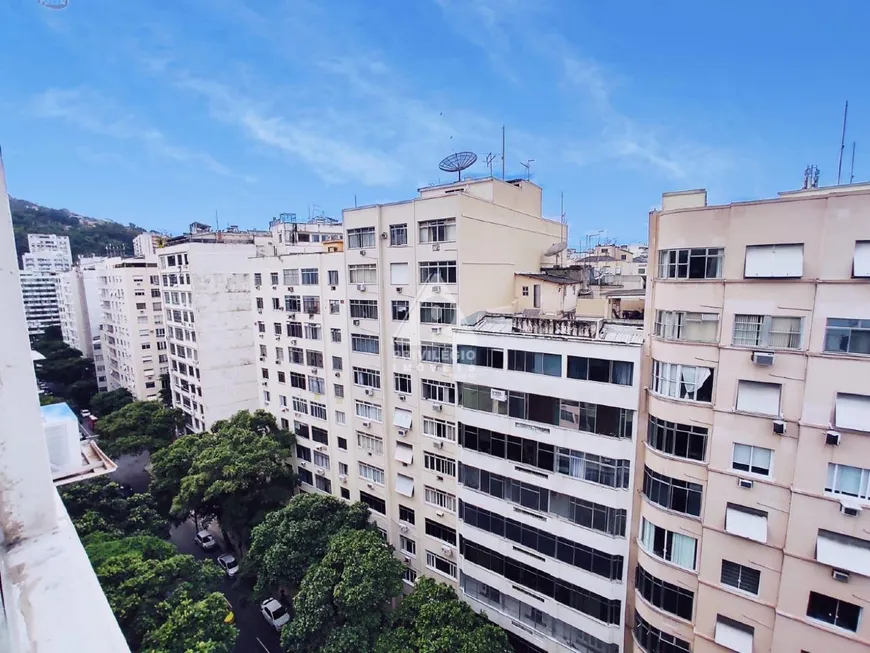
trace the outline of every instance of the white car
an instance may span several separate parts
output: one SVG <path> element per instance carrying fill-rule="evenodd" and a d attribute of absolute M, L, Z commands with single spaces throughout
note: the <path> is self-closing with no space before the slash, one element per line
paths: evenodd
<path fill-rule="evenodd" d="M 194 535 L 194 542 L 204 550 L 211 550 L 215 548 L 217 543 L 213 536 L 207 530 L 201 530 Z"/>
<path fill-rule="evenodd" d="M 282 604 L 277 600 L 273 598 L 269 598 L 261 603 L 261 612 L 266 621 L 278 631 L 290 620 L 290 616 Z"/>
<path fill-rule="evenodd" d="M 216 559 L 217 563 L 225 572 L 230 578 L 234 577 L 239 570 L 239 564 L 233 555 L 229 554 L 222 554 Z"/>

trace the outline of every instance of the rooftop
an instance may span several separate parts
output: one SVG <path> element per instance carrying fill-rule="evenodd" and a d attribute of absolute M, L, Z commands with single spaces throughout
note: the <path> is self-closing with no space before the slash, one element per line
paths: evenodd
<path fill-rule="evenodd" d="M 630 345 L 642 345 L 644 337 L 642 327 L 613 323 L 601 318 L 587 318 L 557 314 L 531 315 L 529 311 L 517 314 L 495 313 L 480 311 L 469 316 L 455 330 L 497 334 L 600 341 Z"/>

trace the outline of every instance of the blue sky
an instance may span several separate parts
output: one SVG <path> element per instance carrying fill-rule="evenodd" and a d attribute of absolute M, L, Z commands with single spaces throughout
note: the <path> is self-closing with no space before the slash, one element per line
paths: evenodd
<path fill-rule="evenodd" d="M 501 150 L 501 124 L 507 125 L 507 174 L 522 175 L 521 161 L 532 159 L 532 179 L 545 188 L 545 215 L 559 216 L 559 193 L 563 191 L 572 247 L 599 228 L 620 241 L 646 240 L 646 215 L 665 191 L 706 186 L 714 203 L 754 198 L 798 187 L 806 163 L 820 165 L 823 183 L 835 182 L 843 103 L 850 99 L 849 141 L 858 140 L 856 180 L 870 177 L 870 85 L 866 84 L 866 32 L 870 4 L 845 0 L 830 7 L 803 1 L 753 3 L 536 1 L 522 0 L 207 0 L 71 0 L 65 10 L 50 11 L 33 0 L 4 0 L 0 5 L 0 136 L 11 194 L 45 204 L 176 233 L 196 219 L 260 228 L 277 213 L 321 210 L 337 218 L 344 207 L 409 198 L 420 185 L 449 179 L 436 165 L 448 153 L 469 148 L 481 156 L 473 172 L 485 174 L 484 155 Z"/>

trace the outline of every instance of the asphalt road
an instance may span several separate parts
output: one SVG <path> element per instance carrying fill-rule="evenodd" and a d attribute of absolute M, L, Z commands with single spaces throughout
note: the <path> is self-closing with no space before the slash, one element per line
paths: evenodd
<path fill-rule="evenodd" d="M 221 589 L 233 607 L 239 634 L 232 653 L 283 653 L 280 646 L 278 634 L 265 620 L 260 613 L 258 603 L 248 603 L 248 589 L 235 587 L 233 581 L 225 577 Z M 219 547 L 209 552 L 205 552 L 194 543 L 195 526 L 190 520 L 171 530 L 170 539 L 182 553 L 190 554 L 198 559 L 215 558 L 225 549 L 221 546 L 222 538 L 218 528 L 212 527 L 210 531 L 219 543 Z M 150 477 L 144 469 L 149 460 L 147 453 L 136 457 L 124 456 L 117 459 L 118 469 L 112 476 L 117 482 L 126 484 L 141 492 L 147 490 Z"/>

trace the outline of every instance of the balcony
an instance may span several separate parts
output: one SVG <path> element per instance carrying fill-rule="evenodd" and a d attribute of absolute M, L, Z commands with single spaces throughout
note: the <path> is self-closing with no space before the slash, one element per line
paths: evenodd
<path fill-rule="evenodd" d="M 590 320 L 576 319 L 572 317 L 533 317 L 515 314 L 512 318 L 512 332 L 520 333 L 586 338 L 596 338 L 600 327 L 601 320 L 594 319 Z"/>

